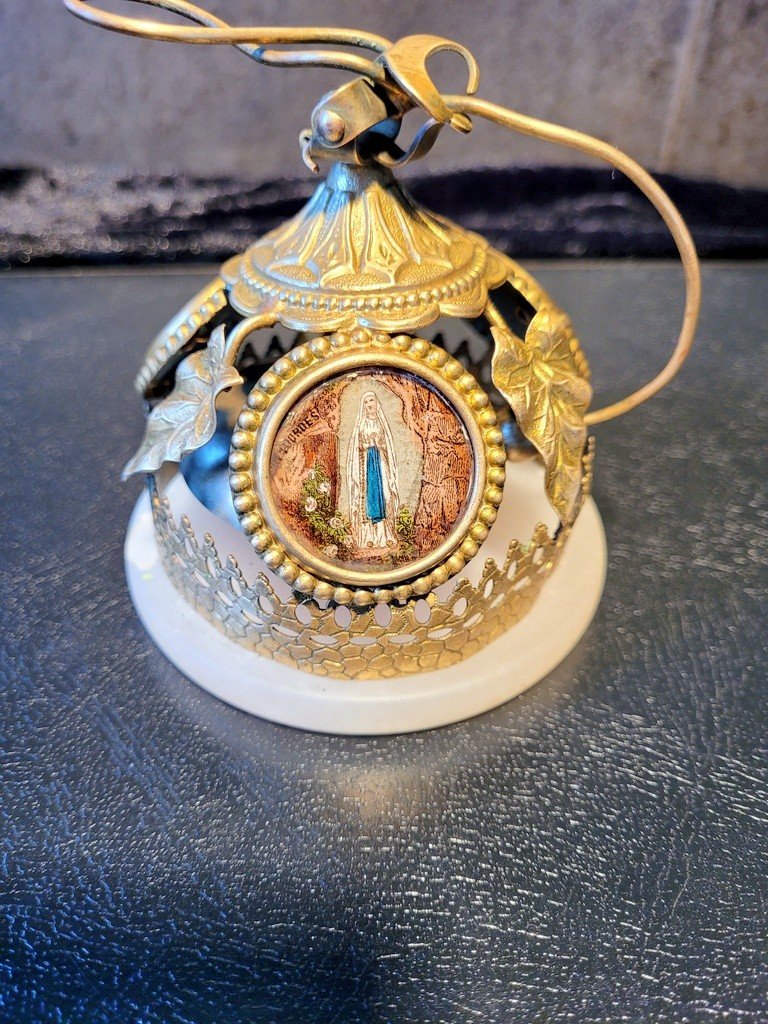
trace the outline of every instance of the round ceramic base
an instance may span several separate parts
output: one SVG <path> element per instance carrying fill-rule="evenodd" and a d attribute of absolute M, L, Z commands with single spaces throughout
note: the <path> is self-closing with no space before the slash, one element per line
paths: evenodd
<path fill-rule="evenodd" d="M 158 554 L 148 494 L 143 494 L 133 512 L 125 544 L 126 573 L 132 599 L 143 624 L 158 647 L 188 678 L 224 701 L 256 716 L 305 730 L 335 734 L 376 735 L 420 731 L 460 721 L 499 706 L 529 688 L 556 667 L 576 645 L 593 618 L 603 590 L 607 560 L 606 542 L 601 517 L 590 497 L 578 517 L 559 564 L 526 617 L 478 654 L 449 668 L 383 680 L 348 681 L 317 676 L 264 658 L 224 636 L 184 600 L 166 576 Z"/>

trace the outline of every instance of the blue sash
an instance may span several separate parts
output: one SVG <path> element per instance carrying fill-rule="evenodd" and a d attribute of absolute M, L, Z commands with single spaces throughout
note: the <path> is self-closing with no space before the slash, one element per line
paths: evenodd
<path fill-rule="evenodd" d="M 384 495 L 381 465 L 381 457 L 379 449 L 373 446 L 367 448 L 366 457 L 366 510 L 367 518 L 373 522 L 381 522 L 386 517 L 386 504 Z"/>

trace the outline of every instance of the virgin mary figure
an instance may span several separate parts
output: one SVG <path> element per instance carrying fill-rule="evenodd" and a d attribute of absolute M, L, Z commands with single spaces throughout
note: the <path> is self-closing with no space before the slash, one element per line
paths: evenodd
<path fill-rule="evenodd" d="M 398 540 L 395 525 L 399 502 L 398 493 L 398 476 L 391 430 L 377 396 L 372 390 L 362 395 L 356 422 L 351 436 L 347 460 L 351 532 L 354 543 L 363 551 L 373 549 L 390 549 L 397 546 Z"/>

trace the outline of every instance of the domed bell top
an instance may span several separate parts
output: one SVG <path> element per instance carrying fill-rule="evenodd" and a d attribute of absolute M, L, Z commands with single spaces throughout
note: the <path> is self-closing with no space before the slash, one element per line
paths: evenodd
<path fill-rule="evenodd" d="M 442 315 L 466 318 L 478 317 L 485 308 L 489 291 L 502 283 L 508 275 L 508 261 L 481 237 L 427 211 L 409 196 L 386 167 L 335 164 L 308 204 L 297 215 L 253 244 L 245 253 L 225 263 L 221 274 L 230 288 L 230 302 L 243 316 L 271 313 L 286 326 L 299 330 L 327 332 L 357 325 L 387 331 L 414 330 L 428 325 Z"/>

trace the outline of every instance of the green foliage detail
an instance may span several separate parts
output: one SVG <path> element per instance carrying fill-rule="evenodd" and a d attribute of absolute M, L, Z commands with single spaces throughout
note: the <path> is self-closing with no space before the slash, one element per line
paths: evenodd
<path fill-rule="evenodd" d="M 401 505 L 398 510 L 396 518 L 395 527 L 399 542 L 396 556 L 398 561 L 407 561 L 415 557 L 416 547 L 413 540 L 414 528 L 414 520 L 413 513 L 408 505 Z"/>
<path fill-rule="evenodd" d="M 345 558 L 348 554 L 348 548 L 351 541 L 349 520 L 337 509 L 332 506 L 332 488 L 328 476 L 322 466 L 315 464 L 303 482 L 299 503 L 299 513 L 308 524 L 318 545 L 325 549 L 325 553 L 333 557 Z M 328 549 L 336 548 L 335 553 Z"/>
<path fill-rule="evenodd" d="M 308 525 L 315 541 L 328 556 L 343 560 L 351 556 L 350 548 L 352 543 L 350 522 L 332 502 L 332 487 L 328 476 L 322 466 L 315 464 L 309 471 L 303 482 L 299 500 L 299 514 Z M 396 517 L 395 528 L 399 543 L 390 560 L 394 564 L 412 560 L 418 554 L 413 537 L 415 528 L 413 512 L 408 505 L 400 505 Z"/>

